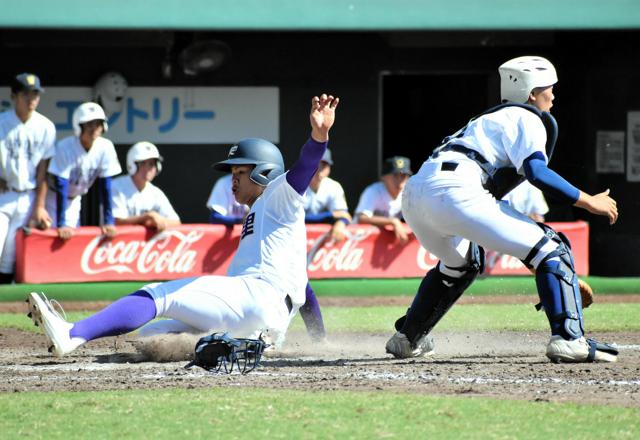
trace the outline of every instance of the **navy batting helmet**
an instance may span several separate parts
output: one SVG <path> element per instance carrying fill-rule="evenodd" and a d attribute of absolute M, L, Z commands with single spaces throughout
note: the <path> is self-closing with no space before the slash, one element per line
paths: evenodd
<path fill-rule="evenodd" d="M 257 138 L 247 138 L 240 141 L 229 150 L 228 159 L 214 164 L 214 168 L 221 171 L 230 172 L 233 165 L 256 165 L 250 175 L 250 179 L 257 184 L 262 186 L 266 186 L 273 180 L 284 172 L 284 164 L 281 152 L 274 144 L 263 139 Z"/>

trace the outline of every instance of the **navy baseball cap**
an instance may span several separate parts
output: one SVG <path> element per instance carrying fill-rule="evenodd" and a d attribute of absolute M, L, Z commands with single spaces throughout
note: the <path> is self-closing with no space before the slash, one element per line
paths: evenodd
<path fill-rule="evenodd" d="M 403 174 L 412 175 L 410 159 L 406 157 L 400 156 L 395 156 L 385 159 L 382 169 L 382 175 L 391 174 Z"/>
<path fill-rule="evenodd" d="M 328 148 L 327 148 L 324 153 L 321 159 L 322 162 L 326 162 L 327 164 L 331 166 L 333 165 L 332 154 L 330 149 Z"/>
<path fill-rule="evenodd" d="M 44 88 L 42 88 L 40 80 L 38 76 L 34 74 L 30 73 L 22 73 L 17 75 L 12 79 L 11 88 L 11 93 L 17 93 L 21 91 L 33 91 L 44 92 Z"/>

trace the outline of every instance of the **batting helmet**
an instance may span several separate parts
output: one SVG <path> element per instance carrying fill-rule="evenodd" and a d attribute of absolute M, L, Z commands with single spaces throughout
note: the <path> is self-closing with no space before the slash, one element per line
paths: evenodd
<path fill-rule="evenodd" d="M 95 120 L 102 120 L 104 133 L 108 131 L 107 118 L 103 109 L 99 104 L 92 102 L 85 102 L 76 108 L 72 116 L 72 124 L 75 136 L 80 136 L 82 131 L 81 126 L 83 124 Z"/>
<path fill-rule="evenodd" d="M 555 84 L 558 80 L 555 68 L 547 59 L 537 56 L 524 56 L 512 59 L 506 62 L 499 67 L 499 72 L 501 79 L 501 97 L 502 101 L 510 101 L 520 103 L 526 103 L 532 90 L 538 87 L 547 87 Z"/>
<path fill-rule="evenodd" d="M 284 172 L 284 164 L 281 152 L 274 144 L 263 139 L 257 138 L 247 138 L 240 141 L 229 150 L 228 159 L 214 164 L 214 168 L 221 171 L 230 172 L 233 165 L 256 165 L 250 175 L 250 179 L 257 184 L 262 186 L 266 186 L 273 180 Z"/>
<path fill-rule="evenodd" d="M 110 115 L 114 113 L 122 110 L 124 99 L 126 95 L 128 87 L 128 82 L 120 73 L 114 72 L 107 72 L 99 78 L 94 87 L 94 99 L 101 104 Z"/>
<path fill-rule="evenodd" d="M 138 169 L 137 162 L 147 160 L 152 158 L 157 160 L 157 173 L 159 174 L 162 169 L 162 163 L 163 159 L 155 145 L 146 141 L 142 141 L 131 146 L 127 153 L 126 161 L 128 174 L 130 175 L 134 175 Z"/>

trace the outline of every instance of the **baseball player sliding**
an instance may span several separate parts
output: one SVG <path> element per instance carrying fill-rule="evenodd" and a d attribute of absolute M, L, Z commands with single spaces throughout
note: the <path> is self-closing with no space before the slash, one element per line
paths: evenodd
<path fill-rule="evenodd" d="M 284 173 L 283 159 L 277 147 L 266 140 L 253 138 L 245 139 L 232 146 L 227 159 L 216 164 L 216 168 L 233 173 L 233 194 L 238 202 L 251 207 L 243 223 L 240 243 L 226 276 L 204 276 L 151 284 L 113 303 L 101 311 L 79 322 L 69 323 L 56 312 L 47 298 L 36 293 L 30 293 L 27 299 L 32 320 L 42 328 L 49 342 L 50 350 L 55 356 L 63 356 L 86 342 L 97 338 L 122 334 L 138 329 L 156 317 L 172 318 L 154 323 L 143 329 L 150 333 L 177 331 L 203 332 L 208 331 L 227 331 L 234 337 L 256 337 L 263 332 L 276 343 L 281 343 L 292 317 L 305 301 L 306 269 L 306 230 L 304 222 L 303 196 L 326 148 L 339 99 L 329 95 L 323 94 L 312 99 L 310 116 L 311 136 L 303 146 L 299 158 L 288 172 Z"/>
<path fill-rule="evenodd" d="M 404 217 L 423 246 L 440 258 L 438 265 L 425 276 L 406 315 L 396 322 L 396 332 L 386 345 L 387 352 L 399 358 L 417 357 L 433 351 L 434 343 L 428 334 L 483 269 L 483 246 L 517 257 L 534 271 L 539 297 L 548 319 L 552 335 L 546 349 L 546 356 L 556 362 L 616 361 L 618 352 L 616 348 L 584 337 L 584 323 L 578 281 L 568 240 L 547 226 L 543 227 L 498 200 L 524 178 L 547 194 L 595 214 L 608 217 L 611 225 L 619 218 L 616 203 L 609 195 L 609 189 L 593 196 L 581 191 L 546 166 L 557 136 L 557 126 L 549 111 L 554 100 L 553 86 L 557 81 L 556 69 L 548 60 L 540 57 L 528 56 L 513 59 L 500 66 L 502 105 L 492 108 L 470 121 L 465 127 L 446 139 L 423 164 L 418 173 L 410 179 L 405 188 L 402 204 Z"/>

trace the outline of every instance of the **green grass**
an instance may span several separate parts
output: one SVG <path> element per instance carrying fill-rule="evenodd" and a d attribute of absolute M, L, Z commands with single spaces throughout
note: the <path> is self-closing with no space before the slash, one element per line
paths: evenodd
<path fill-rule="evenodd" d="M 89 300 L 115 300 L 142 287 L 147 282 L 99 282 L 93 283 L 20 284 L 10 285 L 0 285 L 0 302 L 9 301 L 19 301 L 25 299 L 27 294 L 32 291 L 43 291 L 49 296 L 63 301 L 68 300 L 82 301 Z M 318 296 L 413 296 L 421 280 L 417 278 L 408 278 L 404 279 L 333 279 L 311 280 L 311 284 Z M 535 284 L 532 276 L 508 277 L 493 276 L 476 280 L 468 290 L 466 295 L 536 295 Z M 640 278 L 619 278 L 585 277 L 597 294 L 640 294 Z"/>
<path fill-rule="evenodd" d="M 215 387 L 217 379 L 213 376 L 211 389 L 178 389 L 83 392 L 0 394 L 0 430 L 4 439 L 41 438 L 45 439 L 114 438 L 172 439 L 181 438 L 241 438 L 251 439 L 272 438 L 311 439 L 316 438 L 513 439 L 632 439 L 640 437 L 640 413 L 639 409 L 588 405 L 511 401 L 488 399 L 371 392 L 304 392 L 298 391 Z"/>
<path fill-rule="evenodd" d="M 535 311 L 533 304 L 501 305 L 478 305 L 469 304 L 454 306 L 438 326 L 437 330 L 496 330 L 529 331 L 546 329 L 548 324 L 544 313 Z M 388 332 L 397 318 L 406 312 L 406 307 L 322 307 L 326 327 L 330 331 L 358 331 L 378 333 Z M 584 311 L 587 331 L 640 331 L 640 304 L 630 303 L 626 304 L 597 304 Z M 39 330 L 23 314 L 0 314 L 0 327 L 10 327 L 33 331 Z M 89 312 L 72 312 L 67 314 L 70 321 L 76 321 L 88 316 Z M 304 330 L 304 325 L 298 315 L 292 323 L 291 329 Z"/>

